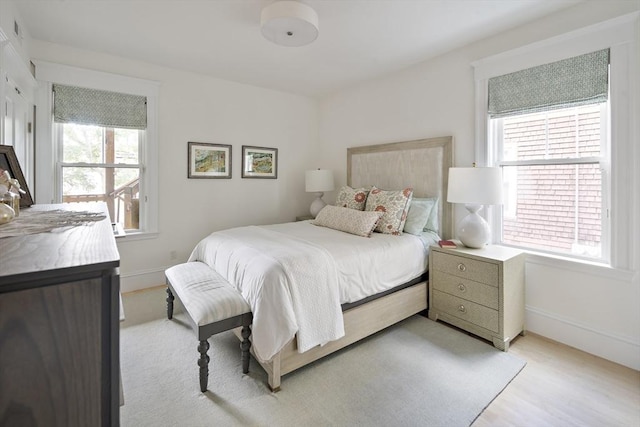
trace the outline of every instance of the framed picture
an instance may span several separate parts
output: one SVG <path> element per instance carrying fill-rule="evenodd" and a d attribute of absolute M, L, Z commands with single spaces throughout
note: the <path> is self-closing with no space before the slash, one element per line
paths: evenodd
<path fill-rule="evenodd" d="M 228 145 L 192 142 L 188 142 L 188 178 L 224 178 L 228 179 L 232 177 L 232 146 Z"/>
<path fill-rule="evenodd" d="M 242 146 L 242 178 L 268 178 L 277 179 L 278 157 L 278 151 L 276 148 L 272 148 L 248 146 Z"/>
<path fill-rule="evenodd" d="M 0 145 L 0 169 L 8 171 L 11 178 L 19 180 L 20 188 L 25 192 L 20 194 L 20 207 L 30 207 L 34 202 L 28 187 L 13 147 L 8 145 Z"/>

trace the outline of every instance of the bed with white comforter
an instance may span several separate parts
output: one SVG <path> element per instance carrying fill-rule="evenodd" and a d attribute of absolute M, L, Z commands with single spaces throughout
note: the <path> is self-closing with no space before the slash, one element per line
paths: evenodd
<path fill-rule="evenodd" d="M 296 336 L 298 352 L 302 353 L 313 347 L 341 338 L 344 334 L 341 304 L 355 302 L 410 281 L 422 275 L 428 267 L 428 247 L 438 241 L 438 236 L 428 233 L 418 236 L 409 234 L 395 235 L 374 233 L 368 238 L 314 225 L 309 221 L 273 225 L 241 227 L 212 233 L 201 241 L 192 252 L 189 261 L 201 261 L 212 267 L 238 289 L 251 306 L 253 314 L 252 336 L 253 350 L 259 359 L 267 361 L 279 352 L 286 343 Z"/>

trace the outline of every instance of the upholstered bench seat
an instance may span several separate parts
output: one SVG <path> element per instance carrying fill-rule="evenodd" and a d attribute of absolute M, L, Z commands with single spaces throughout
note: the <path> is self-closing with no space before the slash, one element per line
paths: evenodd
<path fill-rule="evenodd" d="M 207 390 L 209 357 L 207 353 L 209 347 L 208 338 L 215 334 L 238 327 L 242 327 L 241 335 L 243 339 L 241 343 L 243 373 L 247 373 L 249 368 L 250 330 L 252 315 L 250 307 L 241 294 L 218 273 L 207 265 L 200 262 L 188 262 L 171 267 L 165 271 L 167 286 L 167 319 L 173 319 L 173 302 L 176 295 L 182 303 L 193 324 L 194 329 L 199 341 L 198 349 L 200 356 L 198 363 L 200 370 L 200 387 L 202 392 Z"/>

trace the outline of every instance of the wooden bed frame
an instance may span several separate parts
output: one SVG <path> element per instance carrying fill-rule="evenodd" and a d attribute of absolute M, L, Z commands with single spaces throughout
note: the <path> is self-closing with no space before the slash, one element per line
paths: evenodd
<path fill-rule="evenodd" d="M 399 189 L 409 187 L 414 187 L 414 197 L 439 197 L 438 208 L 440 233 L 443 238 L 448 239 L 452 237 L 453 223 L 453 211 L 451 205 L 446 202 L 448 175 L 448 169 L 453 165 L 453 137 L 439 137 L 412 141 L 348 148 L 347 153 L 347 184 L 355 188 L 373 185 L 383 189 Z M 295 337 L 278 353 L 270 361 L 257 360 L 268 374 L 268 384 L 272 391 L 279 391 L 282 376 L 422 311 L 427 308 L 427 281 L 423 280 L 410 286 L 400 286 L 398 291 L 385 292 L 360 304 L 349 304 L 347 309 L 343 309 L 345 336 L 338 340 L 330 342 L 323 346 L 317 346 L 303 353 L 298 353 Z M 240 337 L 240 328 L 234 331 Z"/>

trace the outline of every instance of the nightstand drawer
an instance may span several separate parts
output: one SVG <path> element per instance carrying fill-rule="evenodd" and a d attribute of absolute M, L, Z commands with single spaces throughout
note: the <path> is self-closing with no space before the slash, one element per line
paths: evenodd
<path fill-rule="evenodd" d="M 491 263 L 458 256 L 451 253 L 433 252 L 433 265 L 434 269 L 456 276 L 480 282 L 497 287 L 499 282 L 498 279 L 499 276 L 498 265 Z"/>
<path fill-rule="evenodd" d="M 433 280 L 430 281 L 434 290 L 438 290 L 466 300 L 474 302 L 493 309 L 498 310 L 499 306 L 499 291 L 497 287 L 448 274 L 438 270 L 431 271 Z"/>
<path fill-rule="evenodd" d="M 435 290 L 433 290 L 432 310 L 442 312 L 466 321 L 475 325 L 497 333 L 499 330 L 499 316 L 497 311 L 475 303 Z"/>

